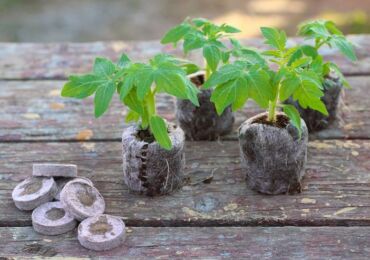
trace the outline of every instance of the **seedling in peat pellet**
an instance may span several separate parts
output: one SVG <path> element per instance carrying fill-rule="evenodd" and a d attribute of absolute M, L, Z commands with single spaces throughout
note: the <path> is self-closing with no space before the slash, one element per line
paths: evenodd
<path fill-rule="evenodd" d="M 187 19 L 182 23 L 169 30 L 161 40 L 162 45 L 171 43 L 175 45 L 182 41 L 182 49 L 185 55 L 194 50 L 201 49 L 203 58 L 205 62 L 204 67 L 205 72 L 198 75 L 193 75 L 191 80 L 200 87 L 218 68 L 220 64 L 225 64 L 229 62 L 231 51 L 223 44 L 222 39 L 227 39 L 233 34 L 239 32 L 239 29 L 226 24 L 217 25 L 206 19 L 201 18 L 191 19 Z M 212 140 L 216 139 L 221 135 L 229 133 L 232 129 L 234 118 L 230 108 L 226 109 L 222 115 L 218 116 L 213 105 L 210 101 L 211 90 L 202 90 L 198 96 L 200 103 L 199 108 L 195 108 L 191 103 L 185 100 L 178 100 L 176 117 L 180 125 L 185 131 L 187 138 L 191 140 Z"/>

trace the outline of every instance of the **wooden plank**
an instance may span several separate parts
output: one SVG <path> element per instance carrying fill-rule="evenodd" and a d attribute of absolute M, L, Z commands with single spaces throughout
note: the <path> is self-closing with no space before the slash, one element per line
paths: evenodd
<path fill-rule="evenodd" d="M 302 194 L 291 196 L 287 195 L 273 196 L 260 195 L 247 188 L 240 167 L 239 150 L 238 143 L 234 141 L 216 142 L 189 142 L 186 146 L 186 172 L 189 176 L 191 182 L 173 195 L 152 198 L 139 195 L 130 194 L 123 182 L 121 154 L 121 146 L 120 142 L 28 143 L 1 143 L 0 150 L 0 226 L 22 226 L 31 224 L 29 212 L 23 212 L 16 209 L 11 199 L 11 192 L 17 183 L 31 174 L 32 163 L 39 162 L 73 163 L 78 165 L 80 174 L 92 179 L 107 201 L 106 213 L 123 216 L 129 226 L 209 226 L 218 225 L 227 226 L 240 225 L 244 226 L 257 225 L 292 225 L 319 226 L 326 225 L 370 225 L 370 141 L 347 141 L 333 140 L 310 142 L 307 165 Z M 210 184 L 206 184 L 201 181 L 213 173 L 214 177 Z"/>
<path fill-rule="evenodd" d="M 81 101 L 72 99 L 60 98 L 60 90 L 63 85 L 64 81 L 0 81 L 0 124 L 0 141 L 37 140 L 119 140 L 125 124 L 124 120 L 125 110 L 116 97 L 107 114 L 99 119 L 94 119 L 93 110 L 93 98 Z M 363 93 L 367 93 L 370 83 L 370 76 L 365 77 L 350 77 L 349 80 L 354 89 L 346 90 L 344 98 L 340 108 L 340 120 L 329 129 L 320 132 L 313 136 L 321 139 L 340 138 L 370 138 L 370 108 L 366 97 L 364 98 Z M 244 110 L 237 112 L 234 133 L 224 139 L 235 140 L 237 127 L 245 120 L 260 111 L 253 102 L 248 102 Z M 170 121 L 174 121 L 175 102 L 173 98 L 162 95 L 158 100 L 158 111 Z"/>
<path fill-rule="evenodd" d="M 64 79 L 68 75 L 72 73 L 81 73 L 89 70 L 95 56 L 105 56 L 116 60 L 122 52 L 127 52 L 134 60 L 143 60 L 159 52 L 163 52 L 181 55 L 180 50 L 175 50 L 170 46 L 161 46 L 158 41 L 132 42 L 114 41 L 112 42 L 76 43 L 23 43 L 19 44 L 11 43 L 0 43 L 0 79 Z M 323 54 L 328 58 L 338 63 L 346 75 L 366 75 L 370 74 L 370 35 L 353 35 L 348 38 L 356 44 L 359 60 L 356 64 L 352 64 L 339 55 L 338 52 L 327 49 L 323 49 Z M 242 41 L 249 46 L 263 46 L 263 41 L 258 38 L 249 38 Z M 202 60 L 198 52 L 189 58 L 200 64 Z M 291 38 L 290 44 L 301 41 L 301 38 Z"/>
<path fill-rule="evenodd" d="M 33 231 L 31 227 L 16 227 L 14 228 L 0 228 L 0 237 L 2 242 L 0 246 L 0 256 L 7 257 L 50 257 L 54 256 L 65 257 L 100 257 L 104 259 L 113 257 L 143 259 L 205 258 L 210 259 L 221 259 L 225 258 L 240 259 L 368 259 L 370 232 L 370 227 L 244 227 L 212 227 L 162 228 L 148 227 L 130 228 L 124 246 L 105 252 L 96 252 L 87 250 L 80 246 L 77 240 L 75 231 L 60 236 L 46 236 L 40 235 Z"/>

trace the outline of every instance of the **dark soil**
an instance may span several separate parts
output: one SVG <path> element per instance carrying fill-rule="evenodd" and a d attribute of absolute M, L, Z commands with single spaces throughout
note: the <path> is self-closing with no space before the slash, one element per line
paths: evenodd
<path fill-rule="evenodd" d="M 38 191 L 42 188 L 42 178 L 39 178 L 33 177 L 30 182 L 26 183 L 20 187 L 24 189 L 20 194 L 21 196 L 26 195 L 32 194 Z"/>
<path fill-rule="evenodd" d="M 112 231 L 113 229 L 112 225 L 108 223 L 107 218 L 106 216 L 101 216 L 98 221 L 94 223 L 89 226 L 89 230 L 92 234 L 96 234 L 103 235 L 108 232 Z"/>
<path fill-rule="evenodd" d="M 95 195 L 92 191 L 92 187 L 90 187 L 87 185 L 80 185 L 81 189 L 82 190 L 78 190 L 77 195 L 78 198 L 83 205 L 88 206 L 92 206 L 96 200 L 96 196 Z"/>
<path fill-rule="evenodd" d="M 263 124 L 273 126 L 280 128 L 286 128 L 290 122 L 288 117 L 284 115 L 277 115 L 276 117 L 276 121 L 274 122 L 268 121 L 268 115 L 264 115 L 256 119 L 253 123 L 259 124 Z"/>
<path fill-rule="evenodd" d="M 204 75 L 200 74 L 202 75 L 199 75 L 195 76 L 190 78 L 192 79 L 190 79 L 193 84 L 195 84 L 199 89 L 204 83 Z"/>
<path fill-rule="evenodd" d="M 138 139 L 145 142 L 150 143 L 154 142 L 155 140 L 154 136 L 153 135 L 149 130 L 150 129 L 147 129 L 143 130 L 138 130 L 137 134 L 136 135 L 137 139 Z"/>
<path fill-rule="evenodd" d="M 63 209 L 57 208 L 53 208 L 49 210 L 46 213 L 46 217 L 51 220 L 57 220 L 63 218 L 65 214 L 65 211 Z"/>

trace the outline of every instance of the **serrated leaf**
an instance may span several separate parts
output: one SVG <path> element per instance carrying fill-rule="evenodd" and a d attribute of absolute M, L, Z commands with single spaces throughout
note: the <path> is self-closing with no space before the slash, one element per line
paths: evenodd
<path fill-rule="evenodd" d="M 100 85 L 105 83 L 105 79 L 102 79 L 96 75 L 86 74 L 87 75 L 75 76 L 70 76 L 68 81 L 63 87 L 61 94 L 64 97 L 72 97 L 76 98 L 81 99 L 85 98 L 93 94 Z"/>
<path fill-rule="evenodd" d="M 245 102 L 248 97 L 248 90 L 247 81 L 242 77 L 235 78 L 236 79 L 217 86 L 213 92 L 211 97 L 211 101 L 215 104 L 216 110 L 219 115 L 221 115 L 226 107 L 234 103 L 235 102 L 234 108 L 236 109 L 240 107 L 243 100 Z"/>
<path fill-rule="evenodd" d="M 172 73 L 169 71 L 159 69 L 155 72 L 154 79 L 159 90 L 183 99 L 187 98 L 187 92 L 184 77 L 178 74 Z"/>
<path fill-rule="evenodd" d="M 166 122 L 160 117 L 155 115 L 150 118 L 150 129 L 159 145 L 163 148 L 167 150 L 171 150 L 172 146 L 172 144 L 168 134 L 167 126 Z"/>
<path fill-rule="evenodd" d="M 175 43 L 182 39 L 191 29 L 191 25 L 187 23 L 183 23 L 169 30 L 162 39 L 161 42 L 163 44 L 171 43 Z"/>
<path fill-rule="evenodd" d="M 295 75 L 293 74 L 288 77 L 285 78 L 281 83 L 280 91 L 279 93 L 279 97 L 282 102 L 288 99 L 295 91 L 300 85 L 300 81 L 298 77 Z"/>
<path fill-rule="evenodd" d="M 120 99 L 122 102 L 125 98 L 130 92 L 134 86 L 135 81 L 135 77 L 132 75 L 127 75 L 123 80 L 123 82 L 119 88 L 120 92 L 119 91 L 120 97 Z"/>
<path fill-rule="evenodd" d="M 301 137 L 301 131 L 302 133 L 301 126 L 301 118 L 299 113 L 297 109 L 292 105 L 285 104 L 283 107 L 283 110 L 286 115 L 287 115 L 291 122 L 297 129 L 300 137 Z"/>
<path fill-rule="evenodd" d="M 312 61 L 311 57 L 304 57 L 300 58 L 294 61 L 291 65 L 292 68 L 296 68 L 303 67 L 307 66 Z"/>
<path fill-rule="evenodd" d="M 193 21 L 192 22 L 198 27 L 200 27 L 209 22 L 210 21 L 204 18 L 195 18 L 191 20 Z"/>
<path fill-rule="evenodd" d="M 216 71 L 216 70 L 221 59 L 221 53 L 219 49 L 219 48 L 214 45 L 205 45 L 203 49 L 203 56 L 204 56 L 206 60 L 208 65 L 212 71 Z"/>
<path fill-rule="evenodd" d="M 237 67 L 233 64 L 229 64 L 222 66 L 219 70 L 211 74 L 207 81 L 203 84 L 203 88 L 207 89 L 214 86 L 223 84 L 224 83 L 239 76 L 240 74 L 239 68 Z"/>
<path fill-rule="evenodd" d="M 135 88 L 132 88 L 130 92 L 127 94 L 123 100 L 123 103 L 129 107 L 132 110 L 140 115 L 142 115 L 144 114 L 144 110 L 143 103 L 138 100 L 136 90 Z"/>
<path fill-rule="evenodd" d="M 281 31 L 275 28 L 265 27 L 261 27 L 261 31 L 266 41 L 264 42 L 280 50 L 284 50 L 285 49 L 286 41 L 286 35 L 284 31 Z"/>
<path fill-rule="evenodd" d="M 105 58 L 103 58 L 99 57 L 95 59 L 93 70 L 95 75 L 102 77 L 109 78 L 115 71 L 115 66 L 113 62 Z"/>
<path fill-rule="evenodd" d="M 269 101 L 274 99 L 274 91 L 270 83 L 270 79 L 269 75 L 266 71 L 257 69 L 252 69 L 246 74 L 246 78 L 248 83 L 249 91 L 249 95 L 259 106 L 263 108 L 267 108 L 269 104 Z"/>
<path fill-rule="evenodd" d="M 94 100 L 95 108 L 95 117 L 99 117 L 104 113 L 106 112 L 110 103 L 114 93 L 115 93 L 116 87 L 114 81 L 107 81 L 106 83 L 100 86 L 99 87 L 96 91 Z"/>
<path fill-rule="evenodd" d="M 353 48 L 352 44 L 348 41 L 342 36 L 333 36 L 332 40 L 331 41 L 333 45 L 337 47 L 342 54 L 352 61 L 356 61 L 357 59 L 356 55 Z"/>
<path fill-rule="evenodd" d="M 185 54 L 192 50 L 202 48 L 205 43 L 205 41 L 203 37 L 200 33 L 196 32 L 192 33 L 190 33 L 185 36 L 184 39 L 183 46 L 184 52 Z"/>
<path fill-rule="evenodd" d="M 126 54 L 122 54 L 120 58 L 117 63 L 117 65 L 118 67 L 123 69 L 128 67 L 130 65 L 131 61 L 127 55 Z"/>
<path fill-rule="evenodd" d="M 143 100 L 146 94 L 150 91 L 151 87 L 152 84 L 154 80 L 153 71 L 151 67 L 147 67 L 147 66 L 139 70 L 135 76 L 135 81 L 137 88 L 137 95 L 139 100 Z"/>
<path fill-rule="evenodd" d="M 185 83 L 187 91 L 187 97 L 195 106 L 199 106 L 198 93 L 200 93 L 200 92 L 196 86 L 188 79 L 186 79 L 186 83 Z"/>

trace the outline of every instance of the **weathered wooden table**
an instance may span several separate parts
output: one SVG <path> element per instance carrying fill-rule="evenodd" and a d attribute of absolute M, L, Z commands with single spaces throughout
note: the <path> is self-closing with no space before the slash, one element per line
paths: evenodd
<path fill-rule="evenodd" d="M 235 133 L 217 142 L 187 142 L 186 147 L 186 170 L 191 182 L 180 191 L 168 196 L 153 198 L 130 194 L 122 181 L 120 136 L 123 128 L 125 111 L 116 99 L 106 116 L 96 121 L 93 116 L 92 99 L 82 101 L 60 98 L 60 90 L 68 74 L 88 71 L 96 54 L 116 59 L 123 50 L 133 58 L 143 59 L 160 51 L 179 53 L 169 47 L 164 47 L 155 42 L 136 42 L 25 44 L 0 43 L 0 257 L 60 256 L 78 257 L 109 256 L 121 256 L 139 258 L 207 257 L 211 258 L 310 259 L 338 258 L 351 259 L 369 258 L 370 249 L 370 35 L 349 37 L 357 44 L 358 63 L 354 64 L 347 62 L 334 51 L 325 50 L 324 54 L 338 63 L 354 88 L 345 92 L 340 108 L 340 119 L 334 126 L 311 137 L 303 193 L 299 195 L 265 196 L 249 191 L 240 172 L 238 145 Z M 88 251 L 78 244 L 75 231 L 55 237 L 38 235 L 31 227 L 30 213 L 17 210 L 11 199 L 11 191 L 19 181 L 30 175 L 33 162 L 73 163 L 79 165 L 79 173 L 92 179 L 105 198 L 107 205 L 107 213 L 122 216 L 128 226 L 126 243 L 123 247 L 107 252 Z M 167 119 L 174 120 L 174 100 L 166 96 L 161 96 L 159 110 Z M 245 119 L 260 111 L 250 102 L 243 111 L 237 113 L 235 128 Z M 255 46 L 262 46 L 260 39 L 246 39 L 246 43 Z M 214 178 L 209 184 L 202 182 L 212 174 Z"/>

